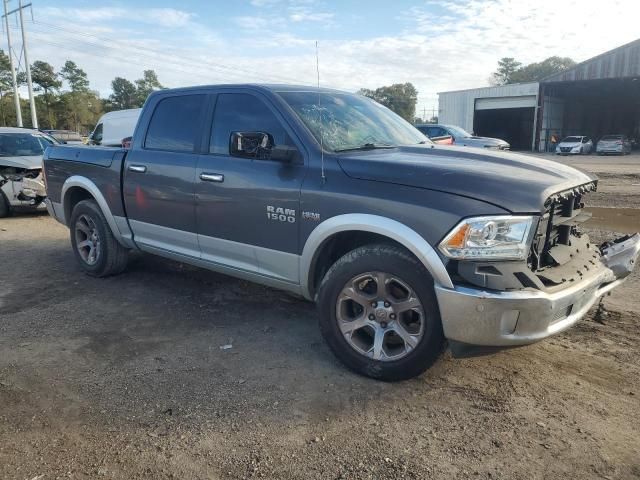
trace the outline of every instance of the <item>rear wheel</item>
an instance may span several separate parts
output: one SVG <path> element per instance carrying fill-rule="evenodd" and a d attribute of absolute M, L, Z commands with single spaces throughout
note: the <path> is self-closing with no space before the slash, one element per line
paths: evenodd
<path fill-rule="evenodd" d="M 76 205 L 71 215 L 70 228 L 71 243 L 77 260 L 81 268 L 88 274 L 92 276 L 101 277 L 117 274 L 125 269 L 128 257 L 128 250 L 118 243 L 114 237 L 104 216 L 96 202 L 92 200 L 83 200 Z"/>
<path fill-rule="evenodd" d="M 420 262 L 403 249 L 390 245 L 379 244 L 360 247 L 343 256 L 329 269 L 322 282 L 319 293 L 320 325 L 323 336 L 335 354 L 346 366 L 360 374 L 387 381 L 404 380 L 421 374 L 435 362 L 444 348 L 444 338 L 431 276 Z"/>

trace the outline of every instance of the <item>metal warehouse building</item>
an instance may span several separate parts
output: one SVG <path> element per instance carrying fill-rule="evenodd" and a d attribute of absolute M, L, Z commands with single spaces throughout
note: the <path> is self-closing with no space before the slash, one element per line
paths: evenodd
<path fill-rule="evenodd" d="M 550 136 L 555 133 L 561 137 L 572 135 L 586 135 L 596 140 L 607 134 L 623 134 L 640 141 L 640 39 L 581 63 L 570 69 L 546 78 L 540 82 L 535 82 L 439 93 L 439 123 L 457 125 L 478 135 L 501 138 L 509 142 L 514 150 L 547 150 Z"/>

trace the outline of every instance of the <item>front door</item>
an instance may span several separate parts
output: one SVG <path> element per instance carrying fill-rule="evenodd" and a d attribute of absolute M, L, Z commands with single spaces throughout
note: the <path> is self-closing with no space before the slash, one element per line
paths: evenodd
<path fill-rule="evenodd" d="M 268 159 L 246 158 L 230 155 L 230 139 L 232 132 L 264 132 L 272 136 L 275 146 L 295 148 L 300 153 L 300 146 L 281 116 L 268 99 L 247 90 L 227 90 L 216 95 L 208 153 L 200 157 L 196 171 L 196 212 L 202 259 L 288 282 L 298 283 L 298 229 L 300 218 L 299 204 L 301 186 L 305 172 L 305 161 L 300 154 L 299 161 L 281 161 Z"/>
<path fill-rule="evenodd" d="M 161 98 L 154 106 L 152 102 L 148 107 L 153 113 L 147 113 L 152 117 L 143 119 L 149 126 L 146 132 L 140 132 L 126 158 L 124 173 L 123 193 L 127 215 L 136 242 L 142 249 L 157 249 L 194 257 L 200 257 L 196 228 L 194 180 L 207 100 L 207 94 L 180 94 Z"/>

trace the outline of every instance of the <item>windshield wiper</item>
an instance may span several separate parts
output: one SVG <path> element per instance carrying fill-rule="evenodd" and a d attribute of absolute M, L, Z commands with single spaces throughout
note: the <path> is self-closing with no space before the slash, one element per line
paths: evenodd
<path fill-rule="evenodd" d="M 395 148 L 395 146 L 393 145 L 381 143 L 366 143 L 356 147 L 352 147 L 340 149 L 336 149 L 335 152 L 356 151 L 363 150 L 386 149 Z"/>

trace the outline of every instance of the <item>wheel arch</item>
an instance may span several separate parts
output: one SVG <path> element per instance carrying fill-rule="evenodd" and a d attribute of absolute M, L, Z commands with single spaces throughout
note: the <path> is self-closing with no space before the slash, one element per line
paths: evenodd
<path fill-rule="evenodd" d="M 326 249 L 332 240 L 347 234 L 357 235 L 361 238 L 386 241 L 402 246 L 410 252 L 425 266 L 432 276 L 436 284 L 448 288 L 454 288 L 451 279 L 442 261 L 432 246 L 421 236 L 411 228 L 395 220 L 377 215 L 365 214 L 347 214 L 336 216 L 324 221 L 312 231 L 305 244 L 300 261 L 300 276 L 303 295 L 310 300 L 316 296 L 319 281 L 317 273 L 323 267 L 318 261 L 326 253 Z M 356 247 L 362 245 L 356 241 Z"/>
<path fill-rule="evenodd" d="M 132 246 L 130 241 L 131 235 L 126 220 L 122 221 L 118 221 L 112 213 L 106 200 L 101 192 L 94 182 L 87 178 L 82 176 L 71 176 L 63 184 L 61 195 L 62 211 L 64 216 L 63 221 L 68 226 L 71 219 L 71 215 L 74 207 L 80 201 L 90 199 L 96 201 L 104 216 L 115 238 L 119 243 L 128 248 Z"/>

